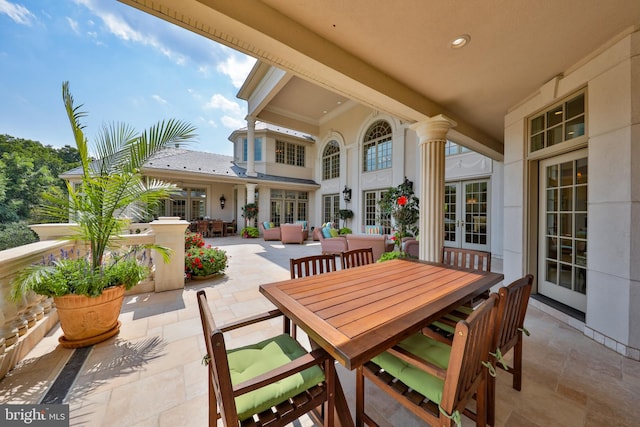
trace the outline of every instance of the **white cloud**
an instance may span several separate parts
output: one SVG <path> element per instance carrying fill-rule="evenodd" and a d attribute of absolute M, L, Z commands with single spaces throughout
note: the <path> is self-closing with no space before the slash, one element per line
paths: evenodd
<path fill-rule="evenodd" d="M 174 61 L 177 64 L 182 64 L 186 61 L 184 55 L 174 51 L 162 43 L 153 35 L 138 31 L 131 27 L 123 17 L 113 12 L 101 9 L 98 5 L 94 4 L 94 0 L 73 0 L 78 4 L 80 4 L 86 7 L 103 22 L 109 32 L 120 39 L 152 47 Z"/>
<path fill-rule="evenodd" d="M 239 88 L 241 87 L 256 61 L 253 57 L 242 55 L 230 49 L 227 50 L 229 54 L 225 60 L 217 65 L 217 70 L 222 73 L 229 76 L 234 87 Z"/>
<path fill-rule="evenodd" d="M 69 25 L 73 31 L 77 34 L 79 34 L 78 22 L 69 17 L 66 17 L 66 19 Z"/>
<path fill-rule="evenodd" d="M 36 18 L 26 7 L 21 5 L 12 3 L 6 0 L 0 0 L 0 14 L 6 14 L 16 23 L 31 26 L 31 20 Z"/>
<path fill-rule="evenodd" d="M 161 104 L 167 104 L 168 102 L 160 96 L 158 95 L 152 95 L 152 98 L 156 101 Z"/>
<path fill-rule="evenodd" d="M 226 127 L 232 129 L 238 129 L 244 127 L 246 127 L 246 123 L 244 120 L 232 117 L 226 115 L 222 117 L 221 116 L 220 122 Z"/>
<path fill-rule="evenodd" d="M 239 117 L 243 117 L 243 111 L 241 107 L 238 103 L 233 101 L 226 98 L 220 94 L 214 94 L 211 98 L 209 102 L 205 104 L 205 108 L 222 110 L 223 111 Z"/>

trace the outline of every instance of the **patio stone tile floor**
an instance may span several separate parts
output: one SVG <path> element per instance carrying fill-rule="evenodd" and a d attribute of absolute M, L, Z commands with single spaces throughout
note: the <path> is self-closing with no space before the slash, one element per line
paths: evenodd
<path fill-rule="evenodd" d="M 200 363 L 205 352 L 195 293 L 204 288 L 216 320 L 219 324 L 274 308 L 259 292 L 257 285 L 289 278 L 289 258 L 321 253 L 319 243 L 309 240 L 303 245 L 283 244 L 256 239 L 226 238 L 207 239 L 207 243 L 224 248 L 231 257 L 226 275 L 207 282 L 187 282 L 183 290 L 126 296 L 121 314 L 122 328 L 118 336 L 92 347 L 63 402 L 70 404 L 70 426 L 207 426 L 207 389 L 206 368 Z M 531 304 L 525 325 L 532 335 L 525 338 L 523 388 L 521 393 L 511 389 L 511 375 L 499 370 L 497 382 L 497 426 L 514 427 L 583 427 L 608 426 L 631 427 L 640 425 L 640 363 L 624 357 L 594 341 Z M 59 327 L 55 327 L 0 383 L 0 403 L 40 403 L 74 351 L 58 347 Z M 367 411 L 383 426 L 416 426 L 424 424 L 374 387 L 367 387 Z M 281 321 L 275 320 L 265 325 L 227 334 L 230 348 L 259 340 L 280 331 Z M 352 411 L 355 398 L 354 373 L 336 365 Z M 307 416 L 291 424 L 304 427 L 314 425 Z M 475 425 L 472 421 L 463 417 L 463 427 Z M 500 260 L 494 260 L 494 269 L 501 270 Z"/>

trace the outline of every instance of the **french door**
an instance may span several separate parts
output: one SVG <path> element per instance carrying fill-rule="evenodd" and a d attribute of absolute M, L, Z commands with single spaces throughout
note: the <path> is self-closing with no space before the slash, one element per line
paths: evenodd
<path fill-rule="evenodd" d="M 445 230 L 444 242 L 445 246 L 485 251 L 489 251 L 489 195 L 488 190 L 489 180 L 477 180 L 460 182 L 446 183 L 445 188 L 444 214 Z"/>
<path fill-rule="evenodd" d="M 586 312 L 587 262 L 587 194 L 588 184 L 587 149 L 541 161 L 539 165 L 539 190 L 540 210 L 539 214 L 540 228 L 539 239 L 538 292 L 582 312 Z"/>

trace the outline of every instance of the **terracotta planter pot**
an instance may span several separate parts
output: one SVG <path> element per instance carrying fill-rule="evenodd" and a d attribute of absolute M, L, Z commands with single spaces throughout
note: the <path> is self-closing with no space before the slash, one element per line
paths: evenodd
<path fill-rule="evenodd" d="M 57 308 L 60 322 L 64 335 L 59 338 L 60 345 L 67 348 L 77 348 L 92 345 L 103 341 L 119 333 L 120 323 L 118 319 L 122 305 L 125 290 L 123 285 L 106 289 L 99 297 L 89 297 L 81 295 L 68 295 L 54 298 L 54 302 Z"/>

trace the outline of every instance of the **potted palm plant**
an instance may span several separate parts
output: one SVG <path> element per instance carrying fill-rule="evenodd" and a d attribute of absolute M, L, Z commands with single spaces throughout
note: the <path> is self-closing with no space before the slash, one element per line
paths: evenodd
<path fill-rule="evenodd" d="M 87 256 L 56 259 L 48 265 L 33 265 L 19 273 L 13 283 L 13 297 L 17 299 L 29 292 L 53 297 L 64 334 L 60 339 L 61 345 L 71 348 L 87 346 L 105 340 L 118 333 L 120 325 L 118 319 L 125 290 L 135 286 L 148 273 L 131 252 L 123 253 L 118 250 L 118 238 L 128 223 L 123 213 L 133 216 L 143 215 L 178 190 L 175 185 L 152 179 L 144 179 L 140 170 L 148 159 L 167 147 L 186 142 L 194 136 L 195 129 L 190 124 L 172 119 L 160 122 L 141 133 L 124 124 L 105 125 L 97 137 L 94 149 L 98 158 L 94 160 L 90 155 L 89 146 L 80 121 L 87 114 L 75 105 L 67 81 L 62 84 L 63 101 L 81 160 L 81 180 L 79 186 L 67 182 L 68 198 L 45 197 L 41 210 L 46 216 L 61 222 L 75 221 L 74 233 L 64 238 L 88 244 Z M 167 248 L 151 245 L 166 260 L 170 255 Z"/>

